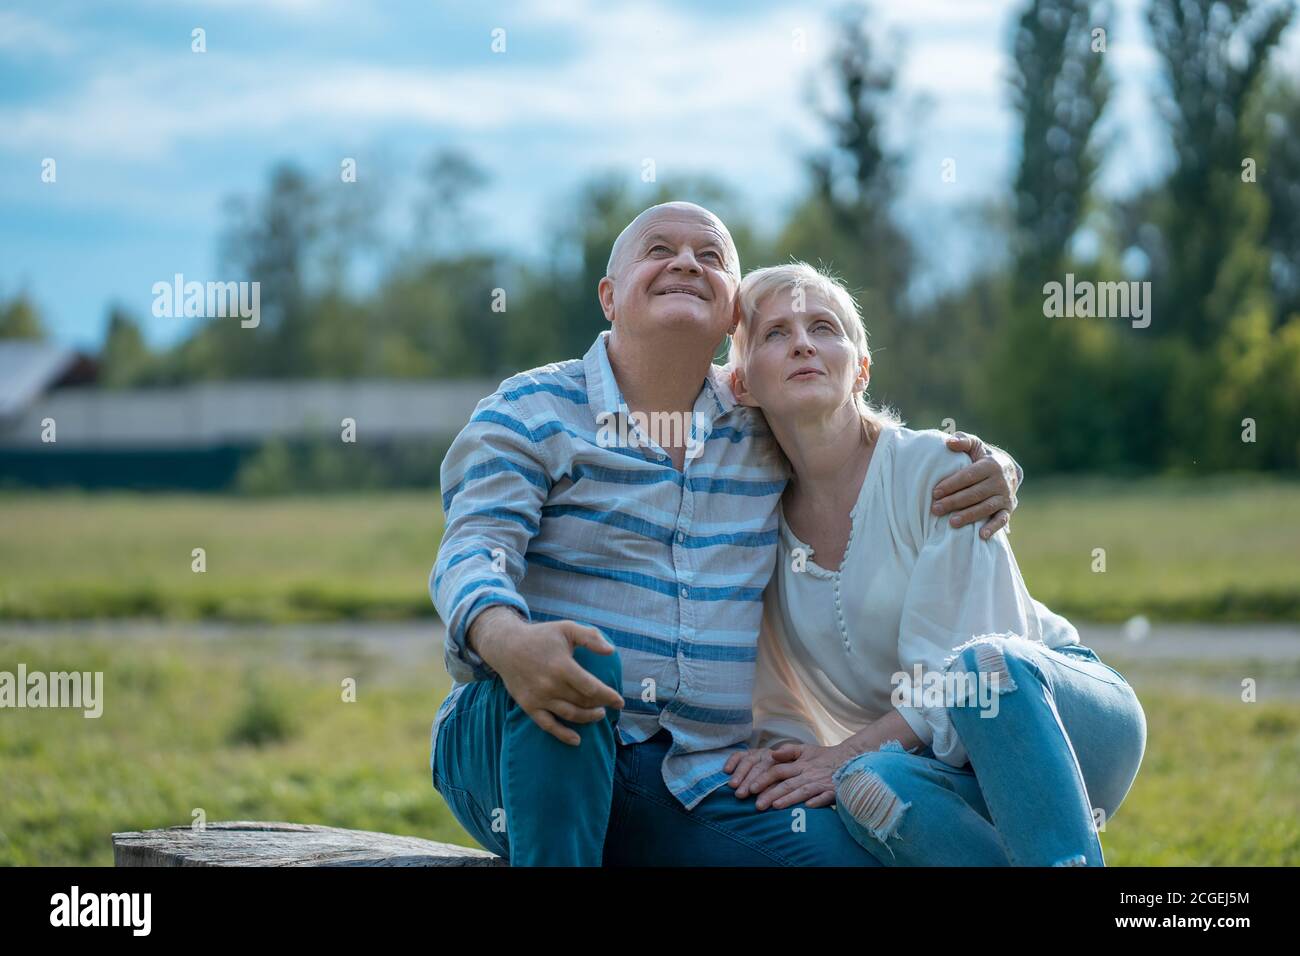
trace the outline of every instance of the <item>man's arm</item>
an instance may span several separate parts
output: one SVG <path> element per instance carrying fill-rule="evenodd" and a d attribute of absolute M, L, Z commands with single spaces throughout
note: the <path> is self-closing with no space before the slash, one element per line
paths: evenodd
<path fill-rule="evenodd" d="M 603 706 L 623 707 L 622 695 L 577 664 L 572 653 L 579 644 L 601 654 L 613 654 L 614 649 L 596 629 L 570 621 L 531 623 L 528 606 L 516 588 L 525 575 L 528 543 L 540 532 L 541 512 L 552 483 L 545 456 L 545 439 L 505 395 L 497 393 L 481 401 L 469 423 L 455 439 L 442 465 L 441 478 L 446 525 L 430 584 L 434 602 L 446 626 L 445 659 L 449 673 L 460 682 L 500 677 L 512 698 L 542 728 L 564 742 L 577 745 L 581 738 L 558 720 L 587 723 L 604 718 Z"/>
<path fill-rule="evenodd" d="M 433 601 L 446 626 L 445 657 L 450 676 L 462 682 L 491 678 L 495 673 L 477 651 L 467 646 L 467 633 L 479 614 L 496 605 L 512 608 L 524 621 L 529 619 L 529 609 L 516 588 L 526 572 L 525 557 L 528 543 L 540 530 L 541 508 L 552 485 L 544 463 L 520 412 L 499 392 L 480 402 L 466 427 L 457 435 L 444 459 L 440 472 L 445 528 L 430 582 Z"/>

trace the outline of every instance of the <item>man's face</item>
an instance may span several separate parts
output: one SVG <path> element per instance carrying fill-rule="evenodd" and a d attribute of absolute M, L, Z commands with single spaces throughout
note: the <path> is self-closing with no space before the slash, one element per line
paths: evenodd
<path fill-rule="evenodd" d="M 704 338 L 716 344 L 732 326 L 739 267 L 733 243 L 720 221 L 702 208 L 686 204 L 668 204 L 642 214 L 616 243 L 611 274 L 600 282 L 600 299 L 607 318 L 634 332 L 681 332 L 684 340 Z"/>

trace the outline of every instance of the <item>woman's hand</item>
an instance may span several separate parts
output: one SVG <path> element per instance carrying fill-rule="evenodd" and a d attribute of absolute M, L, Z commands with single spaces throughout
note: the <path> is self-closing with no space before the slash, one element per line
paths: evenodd
<path fill-rule="evenodd" d="M 755 806 L 760 810 L 771 808 L 782 809 L 802 802 L 812 808 L 829 806 L 835 802 L 835 786 L 831 779 L 833 772 L 854 755 L 839 746 L 827 747 L 805 744 L 786 744 L 770 752 L 772 764 L 749 785 L 749 790 L 758 795 Z"/>
<path fill-rule="evenodd" d="M 752 787 L 752 782 L 760 777 L 774 765 L 773 752 L 769 747 L 733 752 L 722 769 L 732 774 L 727 784 L 736 789 L 736 798 L 744 798 L 755 792 Z"/>

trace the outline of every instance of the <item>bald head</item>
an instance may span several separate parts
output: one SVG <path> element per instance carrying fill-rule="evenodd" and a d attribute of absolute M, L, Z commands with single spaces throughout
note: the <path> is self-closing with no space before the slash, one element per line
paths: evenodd
<path fill-rule="evenodd" d="M 684 201 L 671 201 L 649 207 L 636 216 L 621 232 L 613 244 L 607 266 L 607 276 L 614 277 L 622 266 L 630 250 L 636 246 L 639 240 L 659 222 L 664 220 L 695 221 L 705 226 L 708 231 L 713 233 L 724 250 L 727 261 L 727 269 L 739 280 L 740 272 L 738 255 L 732 237 L 720 218 L 705 208 L 693 203 Z"/>

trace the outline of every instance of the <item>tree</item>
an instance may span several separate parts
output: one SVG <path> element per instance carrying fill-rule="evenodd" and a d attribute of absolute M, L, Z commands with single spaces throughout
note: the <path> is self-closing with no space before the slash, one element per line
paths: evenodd
<path fill-rule="evenodd" d="M 108 325 L 101 357 L 100 381 L 107 387 L 122 387 L 140 384 L 149 373 L 152 357 L 138 325 L 121 307 L 115 305 L 110 310 Z"/>
<path fill-rule="evenodd" d="M 1018 18 L 1012 40 L 1011 103 L 1019 118 L 1019 162 L 1014 181 L 1014 266 L 1008 279 L 1009 303 L 996 323 L 989 378 L 977 392 L 977 406 L 1028 468 L 1056 470 L 1130 469 L 1158 462 L 1164 448 L 1159 434 L 1164 414 L 1168 357 L 1145 347 L 1139 336 L 1105 321 L 1054 318 L 1044 315 L 1044 283 L 1062 280 L 1071 266 L 1071 244 L 1088 211 L 1102 151 L 1097 129 L 1112 89 L 1105 63 L 1109 5 L 1088 0 L 1030 0 Z M 1119 263 L 1105 248 L 1093 266 L 1094 279 L 1119 278 Z M 1123 233 L 1129 228 L 1124 206 L 1116 226 Z"/>
<path fill-rule="evenodd" d="M 20 293 L 6 303 L 0 303 L 0 339 L 15 339 L 44 340 L 47 336 L 37 307 L 26 293 Z"/>
<path fill-rule="evenodd" d="M 302 376 L 312 373 L 305 345 L 312 319 L 309 304 L 309 277 L 322 233 L 322 203 L 320 192 L 295 165 L 282 164 L 273 169 L 266 193 L 254 202 L 240 197 L 227 203 L 228 223 L 222 238 L 222 263 L 238 281 L 254 281 L 260 284 L 260 324 L 255 328 L 243 329 L 238 321 L 209 319 L 205 331 L 212 336 L 218 357 L 215 377 Z"/>
<path fill-rule="evenodd" d="M 896 64 L 881 55 L 871 37 L 869 7 L 860 4 L 844 7 L 837 16 L 839 31 L 829 64 L 835 91 L 833 102 L 813 104 L 829 133 L 830 148 L 810 154 L 806 161 L 812 187 L 809 199 L 796 210 L 777 245 L 795 256 L 833 267 L 864 294 L 863 307 L 881 327 L 890 325 L 902 309 L 913 260 L 911 243 L 894 218 L 893 203 L 898 191 L 899 156 L 886 145 L 883 134 L 886 115 L 895 98 Z"/>
<path fill-rule="evenodd" d="M 423 167 L 422 176 L 423 193 L 415 203 L 413 236 L 415 248 L 426 255 L 439 256 L 464 246 L 467 237 L 472 238 L 476 231 L 467 210 L 470 200 L 488 184 L 489 176 L 470 156 L 456 149 L 443 149 L 432 155 Z"/>
<path fill-rule="evenodd" d="M 906 413 L 920 391 L 906 371 L 922 360 L 929 336 L 911 317 L 906 299 L 914 258 L 911 241 L 894 216 L 901 156 L 888 144 L 884 133 L 889 111 L 896 106 L 896 62 L 882 54 L 870 31 L 870 7 L 857 3 L 843 8 L 836 14 L 837 36 L 828 64 L 831 93 L 828 98 L 813 97 L 813 106 L 826 129 L 829 147 L 810 153 L 805 160 L 810 186 L 808 195 L 795 209 L 775 242 L 782 259 L 798 258 L 836 274 L 856 296 L 875 357 L 883 358 L 872 377 L 871 392 L 873 399 L 901 405 Z"/>
<path fill-rule="evenodd" d="M 1161 104 L 1171 135 L 1175 165 L 1165 185 L 1160 224 L 1167 271 L 1156 280 L 1156 332 L 1183 337 L 1195 347 L 1203 347 L 1220 336 L 1235 313 L 1256 307 L 1258 292 L 1267 290 L 1267 262 L 1260 248 L 1266 211 L 1257 186 L 1243 181 L 1243 163 L 1262 145 L 1246 118 L 1271 53 L 1292 17 L 1294 4 L 1233 0 L 1151 0 L 1147 15 L 1155 48 L 1162 62 L 1166 94 Z"/>
<path fill-rule="evenodd" d="M 1258 173 L 1269 207 L 1265 239 L 1271 254 L 1271 279 L 1279 323 L 1293 316 L 1300 318 L 1300 83 L 1279 72 L 1270 86 L 1264 103 L 1266 150 Z"/>
<path fill-rule="evenodd" d="M 1078 228 L 1099 163 L 1100 149 L 1093 134 L 1111 93 L 1104 50 L 1095 48 L 1104 40 L 1109 8 L 1092 0 L 1033 0 L 1019 18 L 1012 45 L 1012 105 L 1020 119 L 1020 159 L 1015 181 L 1017 244 L 1016 283 L 1027 293 L 1041 295 L 1042 284 L 1062 272 L 1069 242 Z"/>

